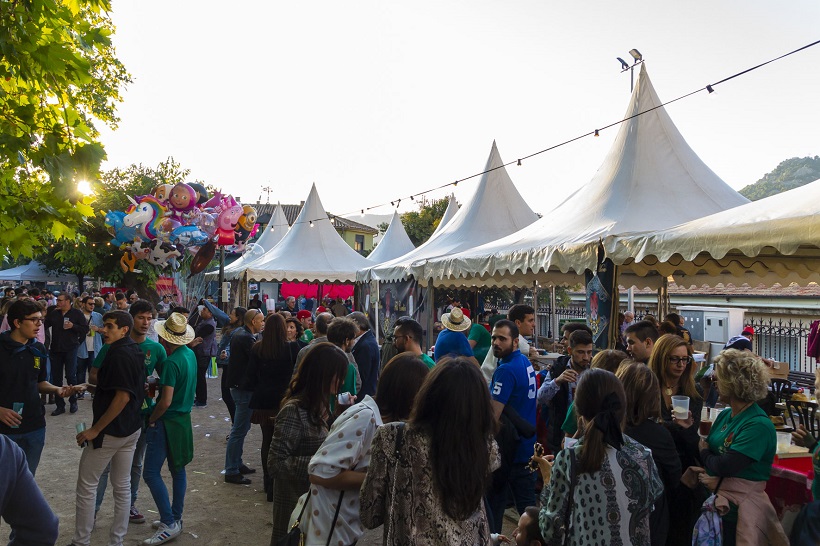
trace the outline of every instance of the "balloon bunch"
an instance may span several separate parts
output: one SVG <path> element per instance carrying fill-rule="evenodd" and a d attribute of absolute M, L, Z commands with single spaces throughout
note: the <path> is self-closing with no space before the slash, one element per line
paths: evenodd
<path fill-rule="evenodd" d="M 186 251 L 194 255 L 191 265 L 191 275 L 201 272 L 213 258 L 217 246 L 223 246 L 230 252 L 243 253 L 248 242 L 258 231 L 257 212 L 253 207 L 241 204 L 232 196 L 216 192 L 212 198 L 201 184 L 179 183 L 175 185 L 165 184 L 157 186 L 149 196 L 127 197 L 132 204 L 124 211 L 108 211 L 105 216 L 105 225 L 112 237 L 111 244 L 125 250 L 119 264 L 124 272 L 142 272 L 135 266 L 140 259 L 157 267 L 179 269 L 179 260 Z"/>

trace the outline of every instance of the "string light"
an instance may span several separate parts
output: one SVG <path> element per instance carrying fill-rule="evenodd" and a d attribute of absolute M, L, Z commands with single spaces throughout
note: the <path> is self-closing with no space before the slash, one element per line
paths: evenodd
<path fill-rule="evenodd" d="M 594 132 L 594 137 L 599 137 L 599 131 L 597 128 Z"/>
<path fill-rule="evenodd" d="M 707 92 L 710 94 L 714 92 L 714 90 L 711 85 L 707 85 L 706 88 Z"/>
<path fill-rule="evenodd" d="M 522 162 L 521 159 L 518 159 L 517 162 L 517 166 L 522 166 Z"/>
<path fill-rule="evenodd" d="M 310 227 L 314 227 L 314 223 L 313 220 L 309 220 L 311 221 L 309 223 Z"/>

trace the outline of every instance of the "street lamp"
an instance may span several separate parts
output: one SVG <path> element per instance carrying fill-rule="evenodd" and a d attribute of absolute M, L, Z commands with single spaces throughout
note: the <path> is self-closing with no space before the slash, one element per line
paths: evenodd
<path fill-rule="evenodd" d="M 634 67 L 643 62 L 643 58 L 641 53 L 636 49 L 632 48 L 629 53 L 634 60 L 633 64 L 629 65 L 624 59 L 620 57 L 615 58 L 620 62 L 622 71 L 630 70 L 631 74 L 630 87 L 630 92 L 632 92 L 634 88 Z"/>

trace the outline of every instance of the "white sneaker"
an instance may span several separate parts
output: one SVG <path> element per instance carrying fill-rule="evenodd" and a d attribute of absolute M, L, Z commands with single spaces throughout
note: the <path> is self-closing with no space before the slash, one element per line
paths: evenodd
<path fill-rule="evenodd" d="M 163 524 L 162 524 L 161 520 L 156 520 L 152 522 L 151 527 L 156 530 L 160 528 Z M 182 520 L 176 520 L 180 527 L 180 530 L 182 530 Z"/>
<path fill-rule="evenodd" d="M 163 544 L 172 540 L 179 536 L 182 530 L 180 522 L 175 522 L 170 527 L 160 522 L 156 532 L 153 537 L 145 540 L 141 543 L 145 546 L 153 546 Z"/>

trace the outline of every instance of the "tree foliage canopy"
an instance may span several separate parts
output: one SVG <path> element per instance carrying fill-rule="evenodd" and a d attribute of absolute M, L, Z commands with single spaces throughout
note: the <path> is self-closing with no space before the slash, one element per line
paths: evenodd
<path fill-rule="evenodd" d="M 820 179 L 820 155 L 815 157 L 791 158 L 782 162 L 772 171 L 768 173 L 755 183 L 747 186 L 739 191 L 744 197 L 754 201 L 790 190 Z"/>
<path fill-rule="evenodd" d="M 108 15 L 111 6 L 107 0 L 7 0 L 0 2 L 0 247 L 5 247 L 13 255 L 32 256 L 53 240 L 77 240 L 80 228 L 93 213 L 89 198 L 82 198 L 76 184 L 83 180 L 94 183 L 97 179 L 105 153 L 94 125 L 95 119 L 116 127 L 116 105 L 121 99 L 121 91 L 131 78 L 117 57 L 110 38 L 115 29 Z"/>
<path fill-rule="evenodd" d="M 418 246 L 426 241 L 432 235 L 446 211 L 449 200 L 447 197 L 438 200 L 426 201 L 419 203 L 419 211 L 413 211 L 401 214 L 401 220 L 407 234 L 415 246 Z"/>

